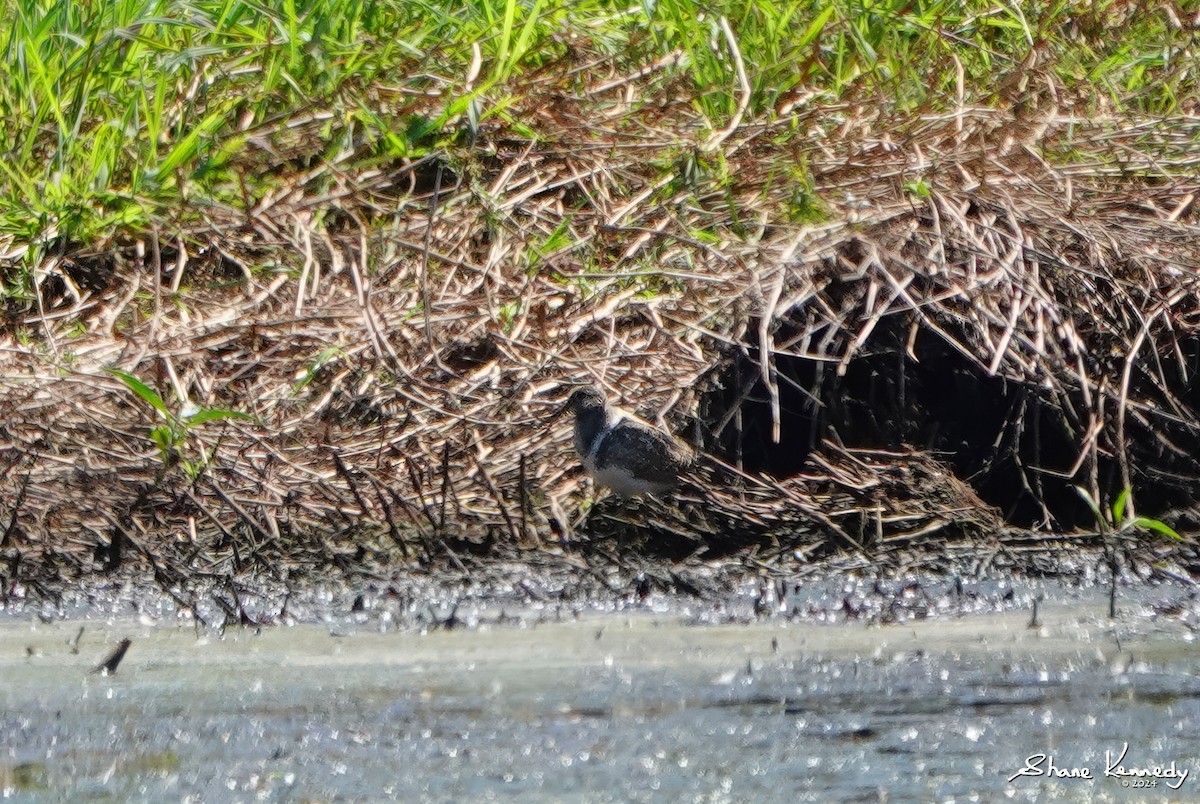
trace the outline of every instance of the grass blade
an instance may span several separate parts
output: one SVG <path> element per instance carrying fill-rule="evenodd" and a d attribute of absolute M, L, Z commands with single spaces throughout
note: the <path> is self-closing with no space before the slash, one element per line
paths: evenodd
<path fill-rule="evenodd" d="M 1178 541 L 1183 541 L 1183 537 L 1171 527 L 1161 521 L 1144 517 L 1136 517 L 1130 521 L 1131 526 L 1151 530 Z"/>
<path fill-rule="evenodd" d="M 159 412 L 170 421 L 172 417 L 162 398 L 159 394 L 134 375 L 109 367 L 106 371 L 121 380 L 129 390 Z"/>
<path fill-rule="evenodd" d="M 1113 521 L 1114 525 L 1118 525 L 1123 521 L 1126 505 L 1132 490 L 1132 486 L 1127 486 L 1117 497 L 1112 506 Z"/>

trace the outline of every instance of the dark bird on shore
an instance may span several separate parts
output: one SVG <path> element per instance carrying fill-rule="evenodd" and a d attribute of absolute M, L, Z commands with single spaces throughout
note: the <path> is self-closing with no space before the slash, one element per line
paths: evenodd
<path fill-rule="evenodd" d="M 92 673 L 99 673 L 105 675 L 113 675 L 124 657 L 131 643 L 130 639 L 124 637 L 109 656 L 92 670 Z"/>
<path fill-rule="evenodd" d="M 607 487 L 620 497 L 650 494 L 658 495 L 672 490 L 679 484 L 679 476 L 692 465 L 694 458 L 692 451 L 680 441 L 667 433 L 610 408 L 599 391 L 591 386 L 575 389 L 563 408 L 574 412 L 574 443 L 585 469 L 599 487 Z"/>

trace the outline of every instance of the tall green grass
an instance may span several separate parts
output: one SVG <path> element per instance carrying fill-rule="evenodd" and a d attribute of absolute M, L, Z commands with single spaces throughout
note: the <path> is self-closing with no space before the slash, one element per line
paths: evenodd
<path fill-rule="evenodd" d="M 0 0 L 0 251 L 5 293 L 28 296 L 30 271 L 51 249 L 101 245 L 160 224 L 170 227 L 213 206 L 247 207 L 316 161 L 337 158 L 349 168 L 421 156 L 439 148 L 470 146 L 462 129 L 495 122 L 531 139 L 542 133 L 521 113 L 527 99 L 552 92 L 578 96 L 589 83 L 591 66 L 628 74 L 674 51 L 686 58 L 644 81 L 644 86 L 671 86 L 712 131 L 729 123 L 741 94 L 732 51 L 721 31 L 722 16 L 734 33 L 751 87 L 747 120 L 770 120 L 784 98 L 805 91 L 823 102 L 872 103 L 907 112 L 949 108 L 961 70 L 970 103 L 988 103 L 1003 75 L 1020 63 L 1034 43 L 1045 43 L 1060 79 L 1086 96 L 1153 114 L 1169 114 L 1194 101 L 1197 90 L 1194 37 L 1156 9 L 1125 16 L 1129 3 L 1055 1 L 1024 12 L 1014 3 L 877 0 L 732 0 L 699 6 L 689 0 L 631 3 L 535 0 L 262 0 L 122 0 L 82 3 L 75 0 Z M 611 103 L 603 93 L 585 102 Z M 681 127 L 681 140 L 697 135 Z"/>

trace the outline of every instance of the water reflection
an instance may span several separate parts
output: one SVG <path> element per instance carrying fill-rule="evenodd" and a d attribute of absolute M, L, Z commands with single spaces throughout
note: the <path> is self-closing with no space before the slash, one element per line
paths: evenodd
<path fill-rule="evenodd" d="M 1113 625 L 1103 617 L 1106 602 L 1078 597 L 1043 602 L 1039 628 L 1030 628 L 1027 611 L 943 617 L 889 626 L 772 623 L 694 627 L 668 616 L 622 615 L 530 627 L 378 634 L 308 626 L 197 637 L 191 630 L 126 622 L 90 622 L 78 656 L 67 648 L 79 622 L 9 622 L 0 626 L 0 787 L 19 798 L 114 797 L 124 799 L 331 798 L 457 800 L 502 794 L 536 799 L 697 800 L 894 800 L 980 797 L 1107 799 L 1200 795 L 1199 780 L 1189 777 L 1177 792 L 1162 790 L 1166 779 L 1102 777 L 1106 754 L 1129 744 L 1128 766 L 1200 769 L 1200 694 L 1189 627 L 1134 614 Z M 1090 768 L 1093 779 L 1016 775 L 1034 754 L 1052 755 L 1058 769 Z M 113 677 L 88 675 L 103 647 L 131 637 L 127 658 Z"/>

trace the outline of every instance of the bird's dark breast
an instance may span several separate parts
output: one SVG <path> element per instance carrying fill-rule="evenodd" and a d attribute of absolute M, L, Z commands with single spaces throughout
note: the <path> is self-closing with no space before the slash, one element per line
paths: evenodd
<path fill-rule="evenodd" d="M 603 407 L 597 408 L 587 408 L 576 412 L 575 435 L 575 446 L 581 457 L 586 458 L 591 449 L 594 440 L 605 429 L 607 416 Z"/>

